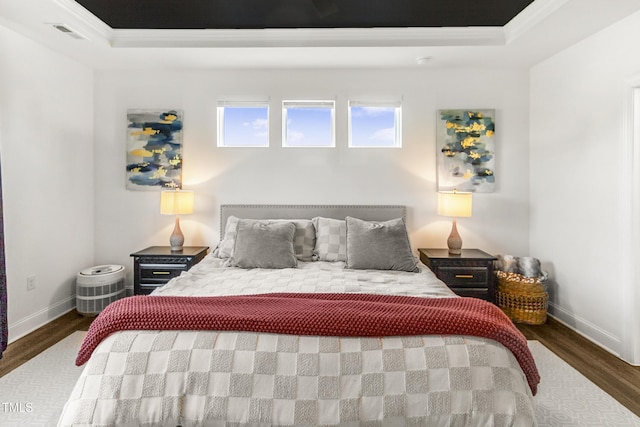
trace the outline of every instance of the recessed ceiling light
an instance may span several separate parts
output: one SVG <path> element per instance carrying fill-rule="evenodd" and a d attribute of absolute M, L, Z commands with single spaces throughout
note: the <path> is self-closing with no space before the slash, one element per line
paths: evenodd
<path fill-rule="evenodd" d="M 418 65 L 424 65 L 432 61 L 433 57 L 429 56 L 423 56 L 425 57 L 420 57 L 416 58 L 416 61 Z"/>

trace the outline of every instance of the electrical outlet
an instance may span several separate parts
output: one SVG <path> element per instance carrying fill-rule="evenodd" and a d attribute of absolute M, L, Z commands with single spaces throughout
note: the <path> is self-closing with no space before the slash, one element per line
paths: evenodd
<path fill-rule="evenodd" d="M 35 289 L 36 287 L 36 276 L 34 275 L 32 275 L 27 277 L 27 291 L 30 291 Z"/>

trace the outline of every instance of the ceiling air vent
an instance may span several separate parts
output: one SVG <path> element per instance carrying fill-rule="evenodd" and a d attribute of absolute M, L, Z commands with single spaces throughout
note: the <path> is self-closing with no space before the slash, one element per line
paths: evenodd
<path fill-rule="evenodd" d="M 82 40 L 86 40 L 88 38 L 70 28 L 67 25 L 63 24 L 51 24 L 54 28 L 63 33 L 73 38 Z"/>

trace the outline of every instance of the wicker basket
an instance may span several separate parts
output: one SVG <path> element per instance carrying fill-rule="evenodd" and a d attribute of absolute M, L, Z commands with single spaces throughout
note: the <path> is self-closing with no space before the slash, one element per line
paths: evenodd
<path fill-rule="evenodd" d="M 516 273 L 509 273 L 502 271 L 494 271 L 498 281 L 496 296 L 496 303 L 513 322 L 534 325 L 545 324 L 547 316 L 548 295 L 546 291 L 546 284 L 538 278 L 529 278 Z"/>

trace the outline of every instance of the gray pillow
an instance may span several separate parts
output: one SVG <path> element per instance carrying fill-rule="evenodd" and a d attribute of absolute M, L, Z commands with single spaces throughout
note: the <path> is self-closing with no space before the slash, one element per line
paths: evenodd
<path fill-rule="evenodd" d="M 294 223 L 296 230 L 294 236 L 294 249 L 297 259 L 303 261 L 313 261 L 313 253 L 315 245 L 316 233 L 314 225 L 311 220 L 303 219 L 282 220 L 280 219 L 263 219 L 257 220 L 265 223 L 280 222 L 282 221 Z M 241 219 L 234 216 L 228 217 L 224 235 L 214 252 L 213 256 L 217 258 L 231 258 L 233 255 L 238 221 Z"/>
<path fill-rule="evenodd" d="M 290 268 L 298 266 L 295 254 L 293 241 L 296 228 L 292 222 L 281 222 L 267 223 L 255 220 L 243 219 L 238 221 L 234 247 L 231 265 L 243 268 Z"/>
<path fill-rule="evenodd" d="M 395 270 L 413 272 L 419 271 L 414 257 L 412 253 L 404 221 L 400 218 L 382 222 L 370 222 L 347 216 L 346 221 L 347 252 L 346 263 L 346 268 L 358 269 Z"/>

